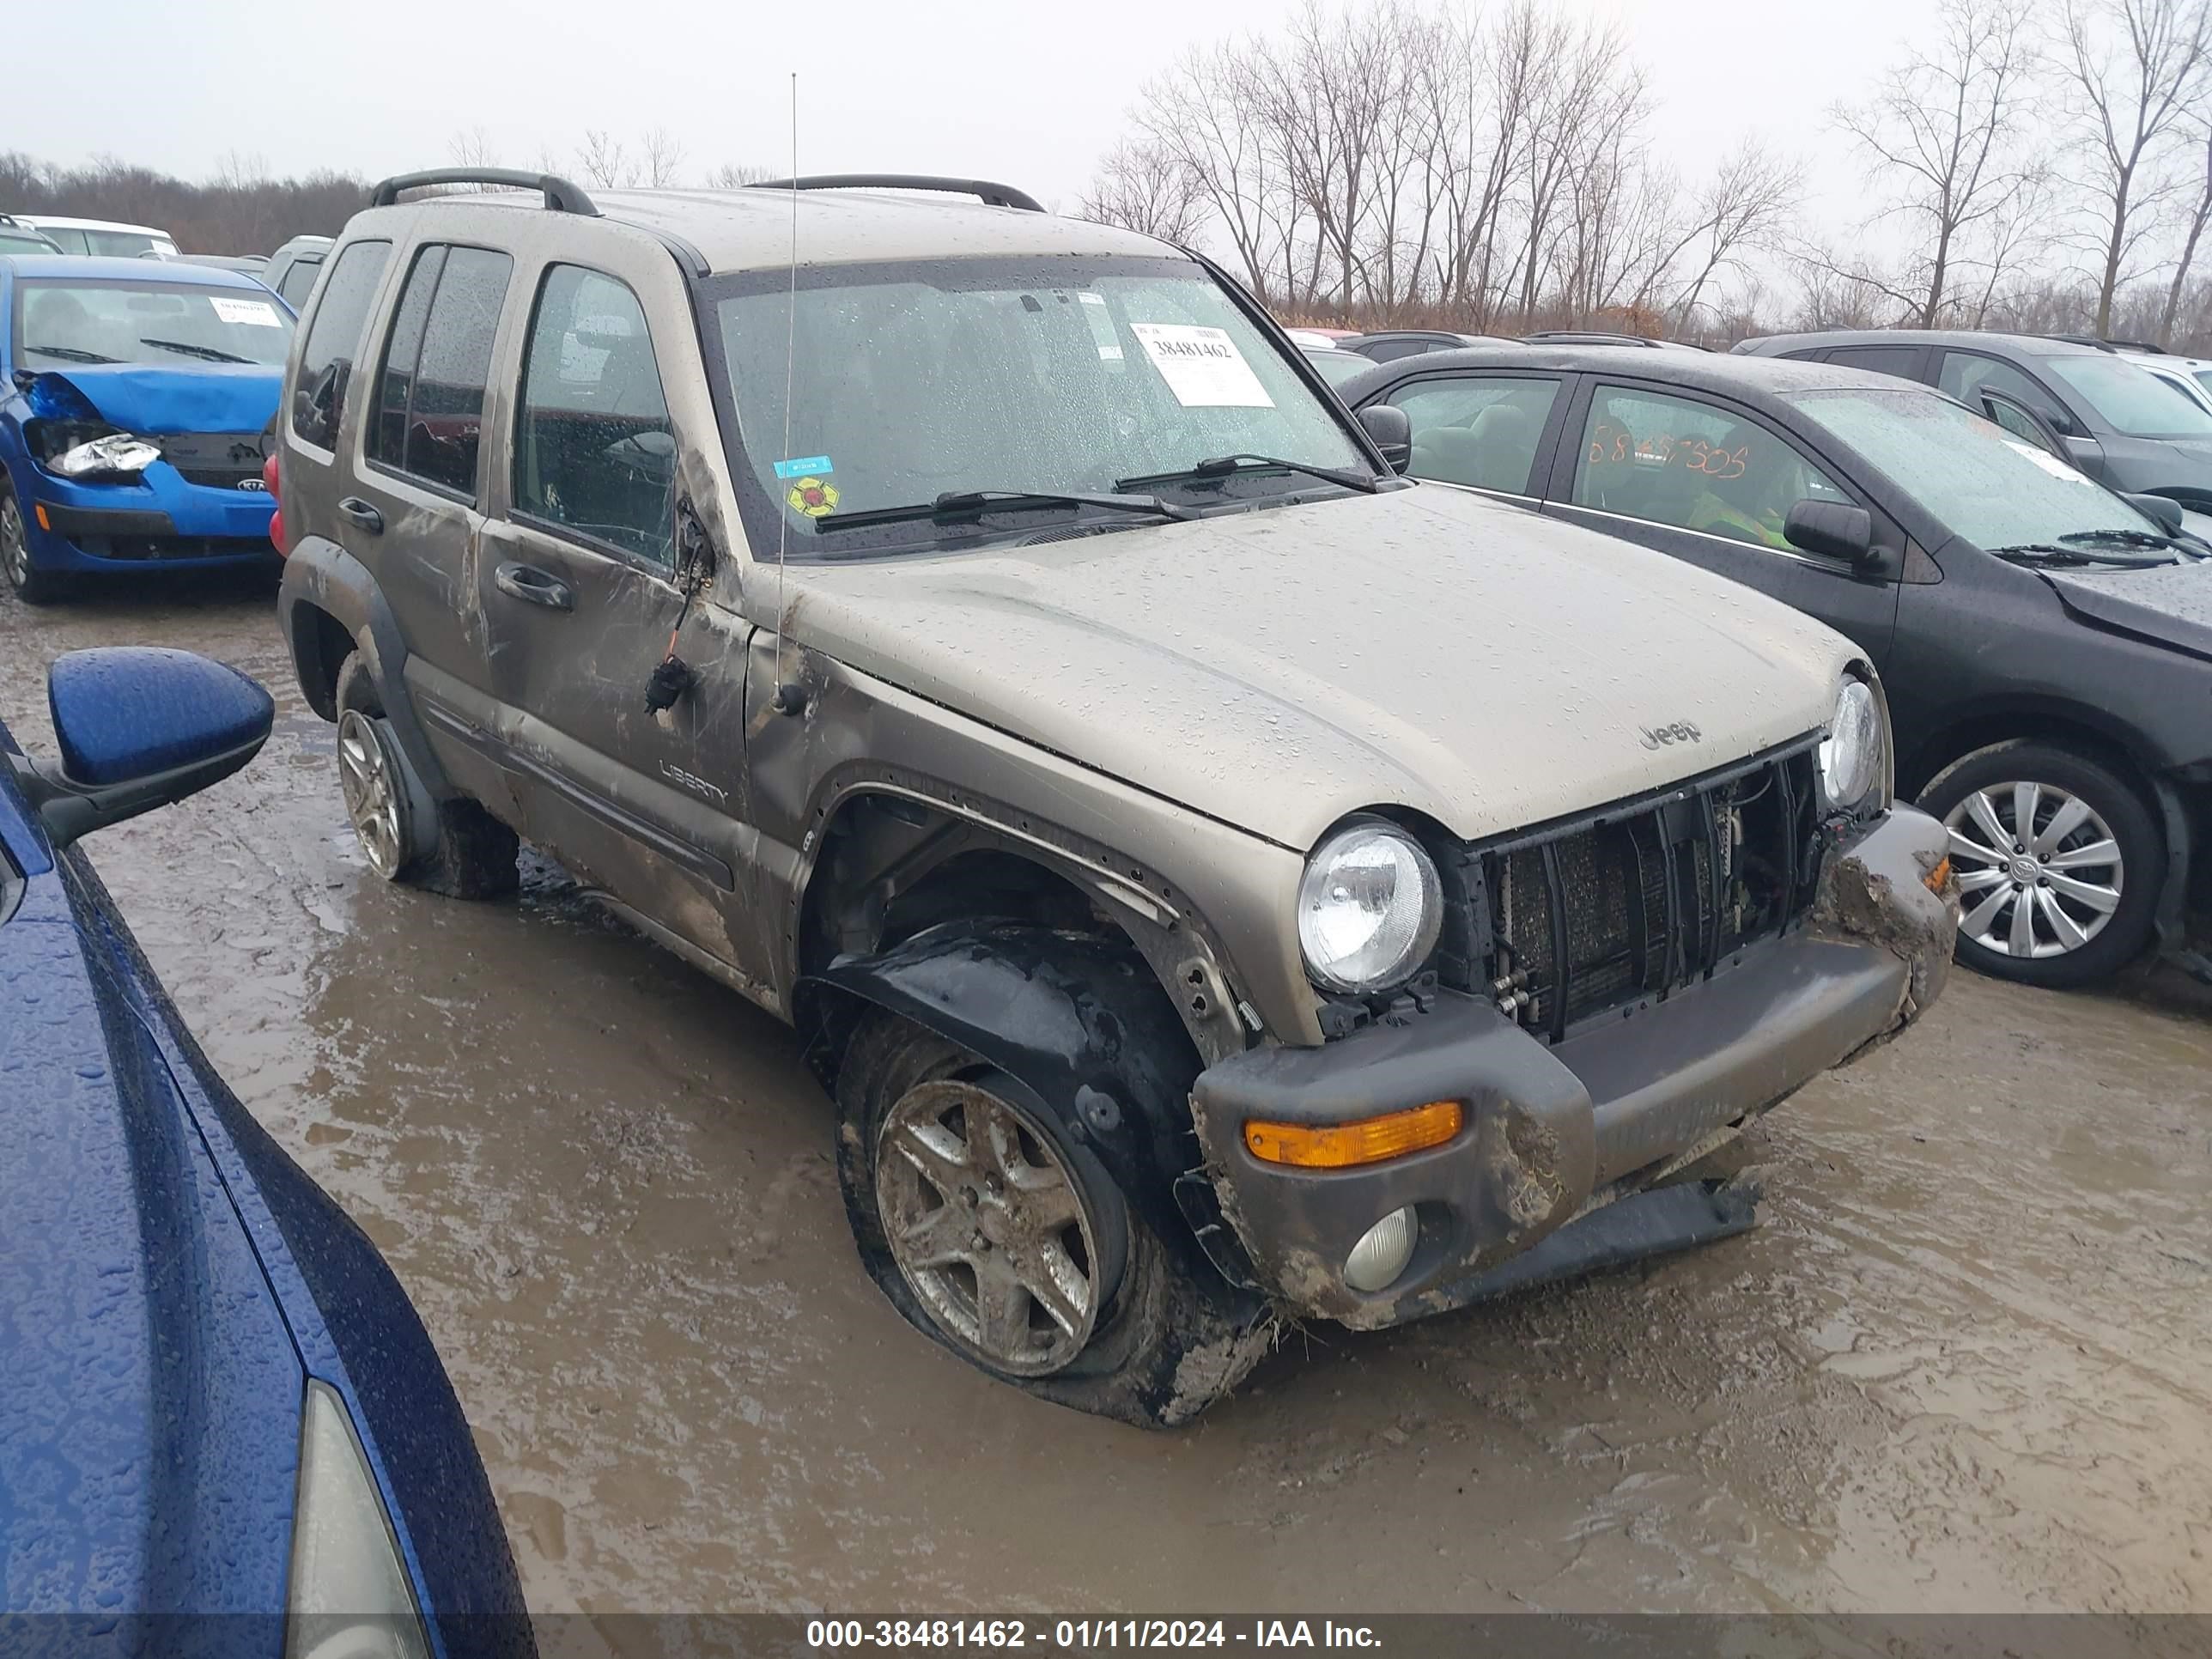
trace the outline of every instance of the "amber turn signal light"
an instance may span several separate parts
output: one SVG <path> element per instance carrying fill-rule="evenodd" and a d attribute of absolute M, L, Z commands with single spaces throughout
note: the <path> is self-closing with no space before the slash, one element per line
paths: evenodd
<path fill-rule="evenodd" d="M 1947 854 L 1923 878 L 1924 884 L 1930 891 L 1940 896 L 1944 895 L 1952 878 L 1952 867 L 1950 859 Z"/>
<path fill-rule="evenodd" d="M 1314 1125 L 1251 1120 L 1244 1124 L 1244 1144 L 1254 1157 L 1262 1161 L 1304 1168 L 1341 1169 L 1376 1164 L 1444 1144 L 1458 1133 L 1464 1121 L 1463 1107 L 1456 1101 L 1439 1101 L 1347 1123 Z"/>

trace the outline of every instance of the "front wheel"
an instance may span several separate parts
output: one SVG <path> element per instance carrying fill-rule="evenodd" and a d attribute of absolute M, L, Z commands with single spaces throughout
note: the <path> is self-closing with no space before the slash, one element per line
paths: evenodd
<path fill-rule="evenodd" d="M 975 1055 L 912 1023 L 878 1011 L 865 1018 L 848 1046 L 837 1078 L 840 1182 L 864 1267 L 902 1317 L 984 1370 L 1054 1402 L 1147 1427 L 1179 1425 L 1229 1392 L 1267 1352 L 1268 1329 L 1225 1310 L 1127 1200 L 1097 1158 L 1024 1087 Z"/>
<path fill-rule="evenodd" d="M 4 480 L 0 480 L 0 570 L 16 595 L 27 605 L 45 605 L 62 597 L 62 579 L 51 572 L 40 569 L 33 563 L 25 519 L 13 489 Z"/>
<path fill-rule="evenodd" d="M 1968 966 L 1994 976 L 2048 988 L 2075 988 L 2106 979 L 2140 955 L 2150 942 L 2166 862 L 2164 840 L 2151 809 L 2136 789 L 2106 768 L 2064 749 L 2028 739 L 2012 739 L 1975 751 L 1943 769 L 1923 792 L 1918 804 L 1945 823 L 1962 908 L 1957 957 Z"/>

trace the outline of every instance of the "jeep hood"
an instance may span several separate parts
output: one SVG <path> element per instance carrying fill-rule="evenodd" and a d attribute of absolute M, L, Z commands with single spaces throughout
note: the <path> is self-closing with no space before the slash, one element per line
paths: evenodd
<path fill-rule="evenodd" d="M 31 381 L 25 395 L 34 417 L 60 420 L 102 419 L 124 430 L 143 435 L 187 433 L 258 433 L 267 426 L 276 414 L 283 373 L 283 365 L 180 364 L 177 366 L 96 365 L 40 374 Z"/>
<path fill-rule="evenodd" d="M 1189 808 L 1303 852 L 1345 813 L 1376 805 L 1413 807 L 1468 840 L 1531 825 L 1713 769 L 1824 725 L 1851 646 L 1825 627 L 1749 590 L 1656 553 L 1463 491 L 1423 487 L 950 556 L 933 554 L 792 568 L 793 638 L 884 680 Z"/>

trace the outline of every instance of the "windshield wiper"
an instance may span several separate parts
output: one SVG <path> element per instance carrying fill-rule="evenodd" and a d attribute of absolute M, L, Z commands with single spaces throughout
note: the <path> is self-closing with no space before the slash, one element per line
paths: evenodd
<path fill-rule="evenodd" d="M 209 361 L 236 364 L 249 364 L 254 360 L 214 348 L 191 343 L 141 336 L 141 343 L 186 355 L 195 356 Z"/>
<path fill-rule="evenodd" d="M 1988 550 L 1994 555 L 2016 562 L 2074 566 L 2096 564 L 2146 567 L 2173 562 L 2169 558 L 2136 558 L 2109 552 L 2092 552 L 2072 547 L 2047 544 L 2030 544 Z"/>
<path fill-rule="evenodd" d="M 1337 469 L 1250 453 L 1238 453 L 1202 459 L 1186 470 L 1117 479 L 1116 488 L 1125 489 L 1166 483 L 1227 477 L 1243 471 L 1286 471 L 1308 476 L 1370 495 L 1378 492 L 1379 482 L 1372 477 Z"/>
<path fill-rule="evenodd" d="M 118 360 L 82 349 L 67 346 L 41 345 L 27 345 L 23 349 L 27 352 L 88 364 L 106 364 L 117 362 Z"/>
<path fill-rule="evenodd" d="M 2064 533 L 2055 538 L 2063 544 L 2087 543 L 2090 544 L 2108 543 L 2156 550 L 2172 554 L 2177 557 L 2200 558 L 2203 556 L 2181 536 L 2172 536 L 2126 529 L 2100 529 Z"/>
<path fill-rule="evenodd" d="M 987 513 L 1057 506 L 1100 508 L 1186 520 L 1199 515 L 1152 495 L 988 489 L 943 493 L 929 502 L 836 514 L 815 520 L 817 534 L 923 519 L 945 523 Z"/>

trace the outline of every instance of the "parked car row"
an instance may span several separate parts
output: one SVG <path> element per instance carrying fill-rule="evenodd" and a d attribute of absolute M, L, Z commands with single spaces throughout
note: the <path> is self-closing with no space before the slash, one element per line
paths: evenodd
<path fill-rule="evenodd" d="M 1882 678 L 1895 725 L 1899 787 L 1945 822 L 1966 904 L 1960 951 L 1981 970 L 2033 983 L 2079 986 L 2107 976 L 2157 939 L 2182 951 L 2184 912 L 2212 823 L 2211 566 L 2172 498 L 2116 494 L 2092 475 L 2174 487 L 2192 440 L 2120 433 L 2113 424 L 2183 426 L 2199 413 L 2186 399 L 2097 349 L 1990 337 L 1913 334 L 1879 343 L 1792 339 L 1735 356 L 1528 344 L 1430 355 L 1369 371 L 1337 388 L 1352 407 L 1395 406 L 1409 418 L 1414 475 L 1519 501 L 1539 513 L 1666 552 L 1815 615 L 1860 645 Z M 2027 444 L 1947 396 L 1980 391 L 1998 420 L 2036 396 L 2081 435 Z"/>

